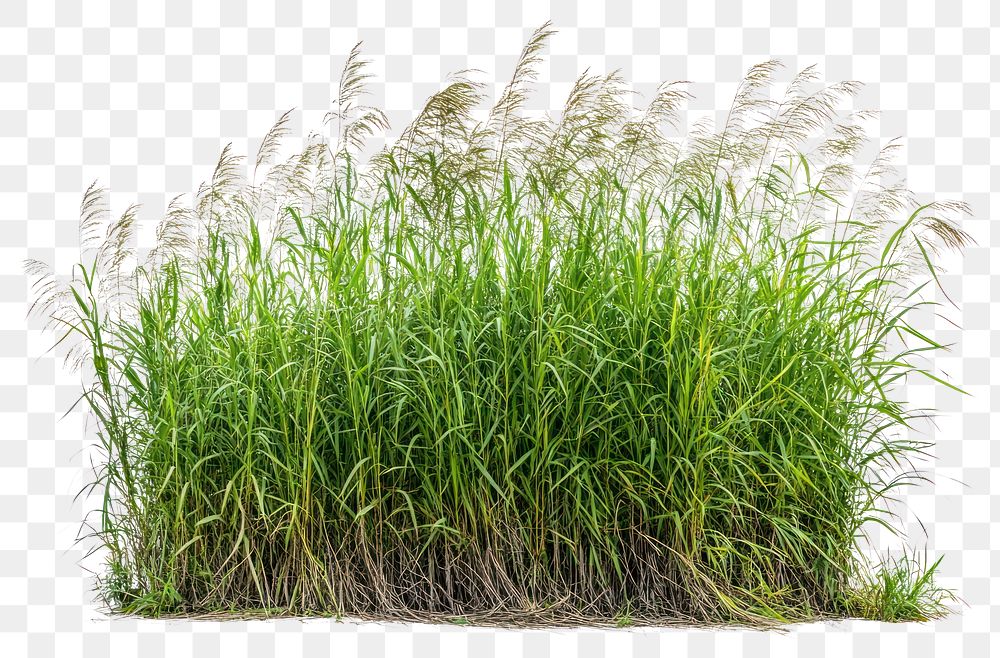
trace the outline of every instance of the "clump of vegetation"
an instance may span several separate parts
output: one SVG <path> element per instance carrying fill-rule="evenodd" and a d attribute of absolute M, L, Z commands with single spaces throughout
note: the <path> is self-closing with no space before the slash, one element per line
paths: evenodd
<path fill-rule="evenodd" d="M 847 608 L 853 614 L 861 617 L 893 622 L 904 621 L 922 621 L 946 615 L 949 611 L 948 604 L 958 600 L 953 593 L 935 586 L 933 577 L 943 558 L 939 558 L 929 565 L 926 557 L 913 552 L 896 558 L 890 556 L 876 571 L 860 573 L 862 584 L 852 593 L 853 599 Z"/>
<path fill-rule="evenodd" d="M 368 139 L 388 127 L 382 111 L 362 104 L 366 74 L 358 47 L 351 51 L 328 122 L 330 137 L 313 135 L 302 152 L 274 164 L 290 115 L 280 117 L 249 167 L 227 149 L 190 206 L 171 202 L 149 253 L 134 248 L 135 207 L 111 220 L 102 190 L 92 186 L 82 198 L 81 263 L 66 280 L 36 262 L 38 306 L 87 373 L 84 397 L 100 425 L 104 503 L 94 530 L 109 561 L 100 589 L 113 610 L 149 615 L 247 611 L 461 620 L 632 623 L 679 620 L 752 623 L 856 614 L 889 619 L 916 619 L 942 612 L 942 595 L 925 571 L 898 564 L 874 575 L 857 554 L 866 521 L 885 520 L 890 496 L 918 475 L 908 461 L 927 447 L 907 430 L 917 415 L 892 393 L 907 376 L 938 377 L 918 358 L 941 346 L 907 322 L 935 281 L 934 249 L 962 247 L 969 239 L 956 223 L 961 203 L 917 204 L 889 166 L 890 144 L 859 170 L 865 114 L 839 111 L 859 87 L 849 82 L 822 86 L 812 68 L 797 74 L 779 100 L 769 96 L 775 61 L 751 68 L 720 131 L 699 123 L 683 138 L 670 137 L 686 95 L 683 84 L 663 84 L 645 108 L 636 112 L 618 75 L 580 75 L 558 119 L 531 117 L 522 109 L 550 30 L 545 25 L 527 43 L 512 79 L 488 111 L 480 84 L 460 74 L 432 97 L 398 139 L 367 159 L 361 157 Z"/>

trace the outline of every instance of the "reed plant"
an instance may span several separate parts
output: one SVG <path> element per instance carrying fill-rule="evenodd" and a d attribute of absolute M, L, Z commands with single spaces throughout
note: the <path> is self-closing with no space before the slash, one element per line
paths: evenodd
<path fill-rule="evenodd" d="M 158 226 L 154 250 L 135 248 L 136 207 L 113 219 L 96 184 L 82 197 L 81 260 L 68 279 L 37 262 L 26 264 L 37 283 L 37 306 L 84 375 L 83 399 L 98 422 L 102 459 L 94 485 L 104 496 L 92 530 L 108 560 L 99 591 L 113 610 L 141 614 L 315 614 L 509 623 L 768 622 L 836 616 L 915 620 L 942 613 L 949 593 L 933 585 L 933 565 L 869 565 L 859 550 L 871 522 L 893 528 L 891 499 L 920 475 L 911 462 L 930 446 L 910 427 L 921 414 L 899 398 L 905 380 L 924 376 L 949 387 L 923 355 L 944 348 L 910 323 L 937 283 L 936 249 L 962 247 L 969 239 L 955 220 L 966 208 L 959 202 L 918 203 L 890 166 L 894 143 L 865 160 L 867 113 L 846 111 L 857 83 L 824 84 L 807 68 L 774 94 L 775 61 L 754 66 L 739 86 L 724 126 L 698 123 L 677 136 L 686 85 L 666 84 L 638 111 L 618 74 L 579 76 L 558 118 L 532 116 L 524 107 L 550 28 L 544 25 L 527 42 L 510 83 L 491 107 L 471 73 L 452 77 L 394 141 L 365 158 L 366 145 L 389 127 L 383 111 L 363 104 L 367 75 L 359 47 L 351 51 L 323 131 L 292 157 L 279 157 L 291 115 L 282 116 L 249 163 L 225 149 L 212 176 L 187 203 L 175 198 Z"/>

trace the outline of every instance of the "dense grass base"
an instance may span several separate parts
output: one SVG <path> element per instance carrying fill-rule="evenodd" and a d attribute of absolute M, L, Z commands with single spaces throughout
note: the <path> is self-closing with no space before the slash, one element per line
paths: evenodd
<path fill-rule="evenodd" d="M 810 91 L 811 72 L 798 76 L 780 104 L 761 94 L 774 63 L 753 68 L 737 96 L 729 122 L 719 134 L 697 129 L 686 143 L 663 137 L 684 92 L 665 85 L 639 118 L 629 113 L 616 77 L 581 77 L 558 123 L 529 121 L 516 113 L 547 31 L 530 41 L 513 81 L 484 123 L 472 121 L 479 88 L 462 78 L 434 97 L 401 138 L 358 171 L 354 154 L 363 137 L 385 124 L 380 112 L 355 104 L 364 78 L 356 51 L 349 60 L 331 121 L 338 141 L 317 140 L 257 182 L 244 182 L 228 149 L 191 210 L 173 204 L 151 255 L 131 250 L 132 209 L 110 222 L 95 187 L 84 198 L 81 237 L 85 258 L 68 287 L 41 275 L 41 306 L 78 345 L 92 379 L 85 396 L 100 423 L 105 462 L 98 484 L 108 493 L 96 532 L 109 557 L 101 591 L 116 610 L 152 615 L 250 611 L 463 620 L 630 623 L 676 620 L 750 623 L 858 614 L 879 618 L 921 618 L 944 610 L 928 571 L 899 565 L 873 574 L 856 556 L 866 521 L 883 517 L 887 497 L 913 477 L 906 460 L 924 448 L 905 431 L 913 413 L 889 395 L 903 377 L 932 373 L 914 364 L 916 354 L 939 346 L 906 323 L 923 279 L 933 281 L 933 242 L 959 246 L 966 236 L 942 215 L 961 205 L 910 206 L 905 188 L 888 186 L 884 152 L 861 178 L 850 162 L 863 141 L 853 119 L 837 120 L 836 103 L 855 89 L 850 83 Z M 272 158 L 287 115 L 264 140 L 256 167 Z"/>

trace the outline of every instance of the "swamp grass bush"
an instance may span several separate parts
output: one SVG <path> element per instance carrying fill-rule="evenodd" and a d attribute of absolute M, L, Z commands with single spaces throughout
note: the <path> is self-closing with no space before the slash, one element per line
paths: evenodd
<path fill-rule="evenodd" d="M 558 119 L 534 118 L 521 110 L 550 30 L 545 25 L 527 43 L 512 80 L 492 108 L 477 115 L 484 92 L 468 75 L 454 76 L 395 141 L 360 164 L 367 139 L 388 127 L 382 111 L 361 104 L 366 74 L 358 49 L 351 51 L 328 122 L 330 138 L 313 135 L 299 154 L 274 164 L 290 116 L 280 118 L 249 167 L 227 149 L 190 206 L 172 202 L 147 253 L 134 248 L 135 207 L 111 220 L 102 190 L 91 186 L 81 204 L 81 263 L 66 280 L 36 262 L 38 305 L 86 373 L 83 397 L 97 419 L 103 459 L 96 482 L 105 500 L 92 529 L 108 559 L 100 590 L 114 610 L 149 615 L 221 612 L 598 623 L 678 620 L 751 623 L 846 615 L 912 620 L 942 613 L 948 594 L 932 585 L 933 567 L 906 561 L 879 570 L 859 556 L 866 522 L 886 523 L 891 495 L 919 475 L 908 461 L 928 447 L 908 430 L 916 412 L 892 395 L 908 376 L 936 377 L 920 356 L 943 347 L 908 324 L 908 312 L 926 303 L 919 291 L 935 284 L 934 250 L 968 241 L 953 219 L 966 208 L 950 201 L 919 205 L 891 171 L 888 146 L 859 168 L 865 114 L 839 111 L 857 84 L 819 85 L 811 68 L 795 76 L 779 100 L 769 94 L 774 61 L 751 68 L 720 131 L 698 123 L 682 140 L 669 137 L 687 94 L 679 84 L 662 85 L 644 110 L 633 111 L 619 76 L 582 74 Z"/>

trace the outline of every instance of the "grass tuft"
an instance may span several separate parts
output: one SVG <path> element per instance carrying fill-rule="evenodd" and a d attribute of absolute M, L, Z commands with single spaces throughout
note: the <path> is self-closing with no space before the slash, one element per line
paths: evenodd
<path fill-rule="evenodd" d="M 926 556 L 904 554 L 901 558 L 889 558 L 872 573 L 863 575 L 864 584 L 854 592 L 852 614 L 860 617 L 893 622 L 920 621 L 943 617 L 951 612 L 949 605 L 958 601 L 954 593 L 935 585 L 933 578 L 943 558 L 939 558 L 929 565 Z"/>
<path fill-rule="evenodd" d="M 579 76 L 558 119 L 538 118 L 523 111 L 550 28 L 546 24 L 527 43 L 510 84 L 485 112 L 483 87 L 466 73 L 451 78 L 394 142 L 367 158 L 362 151 L 388 126 L 384 113 L 363 103 L 367 74 L 360 48 L 351 50 L 323 136 L 313 135 L 302 152 L 280 159 L 290 114 L 283 114 L 248 163 L 227 148 L 189 205 L 176 198 L 159 224 L 151 252 L 135 248 L 136 207 L 114 219 L 100 187 L 87 189 L 81 209 L 81 261 L 67 281 L 35 261 L 26 266 L 36 281 L 36 306 L 85 374 L 83 395 L 99 425 L 103 459 L 95 485 L 106 495 L 93 529 L 108 562 L 100 589 L 112 609 L 149 616 L 274 613 L 448 619 L 455 623 L 765 623 L 852 614 L 887 620 L 927 618 L 943 612 L 944 593 L 930 582 L 938 563 L 894 562 L 872 575 L 858 554 L 869 521 L 884 521 L 892 496 L 919 476 L 909 464 L 929 447 L 908 430 L 924 414 L 894 397 L 905 380 L 923 375 L 950 387 L 921 357 L 942 347 L 908 322 L 937 280 L 935 253 L 969 242 L 956 220 L 967 208 L 953 201 L 918 204 L 890 167 L 891 144 L 860 168 L 868 113 L 845 112 L 857 83 L 820 84 L 812 68 L 795 76 L 782 94 L 771 94 L 776 61 L 750 69 L 721 128 L 698 123 L 677 139 L 686 87 L 667 83 L 638 111 L 617 74 Z"/>

